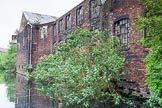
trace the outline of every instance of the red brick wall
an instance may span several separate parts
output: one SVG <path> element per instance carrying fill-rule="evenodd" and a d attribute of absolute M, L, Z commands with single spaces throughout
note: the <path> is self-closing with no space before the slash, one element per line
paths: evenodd
<path fill-rule="evenodd" d="M 87 29 L 89 29 L 89 0 L 85 0 L 85 1 L 81 3 L 72 9 L 68 12 L 63 15 L 54 22 L 56 25 L 57 34 L 56 39 L 56 47 L 59 43 L 59 36 L 60 34 L 58 32 L 58 21 L 59 23 L 60 19 L 63 19 L 63 40 L 65 43 L 66 37 L 66 33 L 67 31 L 65 29 L 65 25 L 66 21 L 65 23 L 66 19 L 65 21 L 67 15 L 70 14 L 71 15 L 72 23 L 72 29 L 71 27 L 70 32 L 73 32 L 76 28 L 77 27 L 76 22 L 76 11 L 81 5 L 83 8 L 84 18 L 82 26 L 81 24 L 80 27 Z"/>
<path fill-rule="evenodd" d="M 110 31 L 110 35 L 115 35 L 114 30 L 114 23 L 123 16 L 128 16 L 128 17 L 130 21 L 130 30 L 129 28 L 130 37 L 128 46 L 127 46 L 128 48 L 123 50 L 122 52 L 126 57 L 127 60 L 125 68 L 126 76 L 123 81 L 123 84 L 119 85 L 124 87 L 124 89 L 133 91 L 138 94 L 140 95 L 147 96 L 149 92 L 148 89 L 145 84 L 145 67 L 144 60 L 145 52 L 144 54 L 145 49 L 141 46 L 136 44 L 138 43 L 137 42 L 143 35 L 139 30 L 133 27 L 133 25 L 138 16 L 142 16 L 144 15 L 143 6 L 136 0 L 117 0 L 117 2 L 113 3 L 110 5 L 110 1 L 108 0 L 105 5 L 106 6 L 110 9 L 108 11 L 104 10 L 103 16 L 103 25 L 104 27 L 107 25 Z M 106 22 L 107 21 L 109 22 Z"/>
<path fill-rule="evenodd" d="M 125 89 L 125 90 L 132 91 L 139 95 L 147 96 L 149 91 L 145 84 L 145 68 L 144 59 L 145 53 L 144 53 L 146 49 L 141 46 L 136 44 L 137 40 L 141 38 L 143 35 L 140 31 L 132 26 L 134 22 L 138 16 L 143 16 L 144 14 L 143 10 L 144 10 L 142 5 L 136 0 L 116 0 L 117 2 L 116 3 L 111 0 L 107 0 L 105 4 L 101 7 L 100 20 L 101 25 L 100 23 L 101 28 L 108 28 L 110 31 L 110 35 L 115 35 L 114 32 L 114 25 L 115 21 L 116 21 L 123 16 L 128 16 L 128 17 L 130 21 L 130 27 L 129 31 L 130 35 L 130 41 L 127 49 L 122 50 L 122 54 L 126 56 L 127 60 L 126 65 L 124 68 L 127 74 L 126 75 L 123 79 L 123 83 L 119 86 Z M 68 12 L 63 15 L 62 17 L 58 18 L 55 22 L 44 25 L 48 25 L 48 34 L 47 38 L 41 39 L 40 33 L 39 31 L 40 27 L 45 26 L 43 25 L 38 25 L 33 26 L 32 33 L 32 64 L 35 66 L 44 55 L 48 55 L 52 53 L 54 49 L 54 42 L 55 42 L 56 48 L 56 50 L 59 43 L 58 22 L 61 19 L 63 19 L 63 41 L 65 42 L 66 38 L 65 21 L 66 16 L 70 13 L 72 18 L 72 27 L 70 31 L 71 32 L 73 32 L 76 28 L 77 27 L 76 22 L 76 9 L 80 7 L 81 6 L 83 6 L 84 16 L 84 20 L 82 25 L 81 26 L 82 28 L 89 29 L 89 0 L 83 0 L 85 1 L 81 3 Z M 29 52 L 24 52 L 18 51 L 17 65 L 22 64 L 22 66 L 24 62 L 23 60 L 25 53 L 29 54 Z M 42 97 L 40 98 L 38 93 L 35 91 L 33 91 L 32 94 L 38 94 L 38 97 L 32 97 L 33 102 L 48 102 L 46 99 Z M 53 33 L 53 24 L 56 24 L 56 34 L 57 34 L 54 38 Z M 24 22 L 24 17 L 22 17 L 22 22 Z M 23 27 L 24 26 L 20 26 L 20 31 Z M 20 86 L 17 86 L 17 88 L 20 88 L 21 84 Z M 33 106 L 33 108 L 38 108 L 35 106 Z M 27 55 L 27 59 L 29 60 L 29 58 Z M 52 39 L 56 39 L 56 42 L 54 40 Z M 21 88 L 20 91 L 21 93 Z"/>

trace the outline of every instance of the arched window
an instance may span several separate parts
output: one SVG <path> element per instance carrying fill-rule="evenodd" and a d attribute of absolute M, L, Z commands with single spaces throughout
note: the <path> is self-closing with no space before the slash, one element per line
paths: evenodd
<path fill-rule="evenodd" d="M 124 18 L 122 19 L 121 19 L 115 22 L 115 25 L 114 23 L 115 29 L 114 27 L 115 31 L 115 35 L 119 37 L 121 42 L 124 46 L 127 46 L 129 43 L 129 18 Z"/>

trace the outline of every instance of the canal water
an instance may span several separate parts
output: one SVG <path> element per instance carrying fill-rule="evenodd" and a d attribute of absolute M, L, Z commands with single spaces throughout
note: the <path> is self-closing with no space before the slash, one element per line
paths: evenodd
<path fill-rule="evenodd" d="M 0 84 L 0 108 L 14 108 L 15 104 L 14 102 L 10 102 L 7 96 L 7 86 L 4 84 Z"/>
<path fill-rule="evenodd" d="M 15 79 L 14 74 L 13 76 L 10 72 L 10 74 L 6 74 L 2 72 L 0 72 L 0 108 L 15 108 L 15 102 L 14 104 L 15 100 L 15 91 L 16 93 L 15 88 Z"/>

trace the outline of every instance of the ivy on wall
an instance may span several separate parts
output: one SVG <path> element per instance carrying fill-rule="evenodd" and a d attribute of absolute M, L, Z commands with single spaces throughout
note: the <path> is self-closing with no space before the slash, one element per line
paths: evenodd
<path fill-rule="evenodd" d="M 146 71 L 146 83 L 148 86 L 151 92 L 151 96 L 148 102 L 151 106 L 155 105 L 159 105 L 162 106 L 162 1 L 160 0 L 138 0 L 143 3 L 145 10 L 145 17 L 139 17 L 137 22 L 137 26 L 142 30 L 145 30 L 145 36 L 141 41 L 142 44 L 150 49 L 150 51 L 148 55 L 147 55 L 145 59 L 147 73 Z"/>

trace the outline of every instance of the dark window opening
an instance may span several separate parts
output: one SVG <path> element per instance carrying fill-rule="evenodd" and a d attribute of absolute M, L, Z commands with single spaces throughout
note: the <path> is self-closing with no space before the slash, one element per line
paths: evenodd
<path fill-rule="evenodd" d="M 83 21 L 83 7 L 81 5 L 76 11 L 76 21 L 77 25 L 82 25 Z"/>
<path fill-rule="evenodd" d="M 115 35 L 119 37 L 121 44 L 124 44 L 122 45 L 127 46 L 129 43 L 129 34 L 130 36 L 129 31 L 129 19 L 127 18 L 125 18 L 120 20 L 116 22 L 115 23 Z"/>
<path fill-rule="evenodd" d="M 65 28 L 66 30 L 70 30 L 72 26 L 71 15 L 70 14 L 66 16 L 66 24 Z"/>

